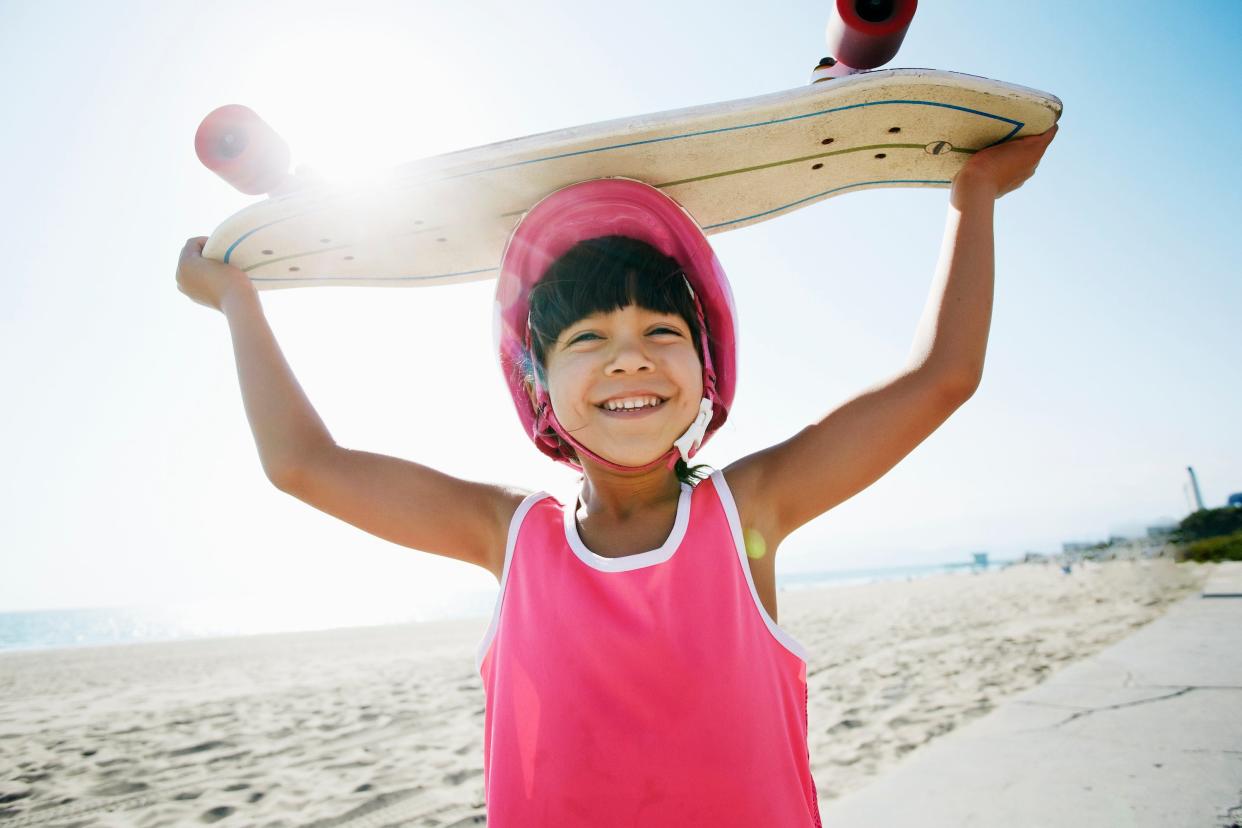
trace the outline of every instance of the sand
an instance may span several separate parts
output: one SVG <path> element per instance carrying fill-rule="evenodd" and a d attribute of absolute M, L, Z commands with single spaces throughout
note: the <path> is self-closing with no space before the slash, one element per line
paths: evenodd
<path fill-rule="evenodd" d="M 227 826 L 461 826 L 485 824 L 482 783 L 483 691 L 472 660 L 488 621 L 462 621 L 0 655 L 0 826 L 165 826 L 221 823 Z M 1159 558 L 1080 565 L 1068 576 L 1053 565 L 1020 565 L 984 573 L 943 575 L 904 582 L 781 592 L 778 621 L 808 648 L 810 757 L 826 820 L 833 799 L 863 786 L 910 751 L 984 714 L 1007 697 L 1039 683 L 1065 665 L 1092 654 L 1162 614 L 1169 604 L 1197 589 L 1213 568 Z"/>

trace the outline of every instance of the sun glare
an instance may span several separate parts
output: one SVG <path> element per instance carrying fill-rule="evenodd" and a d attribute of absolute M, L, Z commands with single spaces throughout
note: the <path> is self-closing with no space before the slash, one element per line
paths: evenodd
<path fill-rule="evenodd" d="M 438 53 L 432 40 L 384 31 L 372 23 L 361 25 L 345 23 L 331 29 L 314 29 L 293 25 L 285 35 L 257 51 L 246 73 L 255 101 L 247 102 L 291 145 L 294 166 L 306 165 L 334 184 L 377 178 L 393 166 L 442 150 L 433 146 L 436 136 L 427 126 L 441 99 L 450 93 L 441 74 L 437 72 Z"/>

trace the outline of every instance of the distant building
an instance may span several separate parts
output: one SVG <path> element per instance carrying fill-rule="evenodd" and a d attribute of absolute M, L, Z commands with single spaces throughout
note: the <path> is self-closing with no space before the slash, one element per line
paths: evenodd
<path fill-rule="evenodd" d="M 1236 506 L 1242 506 L 1242 492 L 1238 492 L 1230 495 L 1227 501 L 1227 506 L 1231 507 Z"/>
<path fill-rule="evenodd" d="M 1099 546 L 1099 542 L 1062 542 L 1062 549 L 1063 553 L 1075 553 L 1089 550 Z"/>

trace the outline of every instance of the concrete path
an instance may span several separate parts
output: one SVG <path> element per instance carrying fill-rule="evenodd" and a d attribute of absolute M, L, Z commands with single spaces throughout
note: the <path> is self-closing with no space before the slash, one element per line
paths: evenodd
<path fill-rule="evenodd" d="M 822 807 L 825 828 L 867 828 L 908 825 L 924 828 L 986 826 L 1070 828 L 1149 828 L 1242 826 L 1242 563 L 1222 563 L 1202 591 L 1172 606 L 1165 615 L 1097 655 L 1067 667 L 1042 684 L 1011 699 L 977 721 L 922 748 L 867 787 Z"/>

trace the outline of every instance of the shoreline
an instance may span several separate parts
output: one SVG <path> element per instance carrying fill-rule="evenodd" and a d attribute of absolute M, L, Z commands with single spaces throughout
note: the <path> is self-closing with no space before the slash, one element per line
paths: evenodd
<path fill-rule="evenodd" d="M 486 611 L 458 617 L 434 618 L 418 621 L 367 623 L 248 632 L 216 632 L 145 639 L 7 647 L 0 646 L 0 659 L 19 652 L 28 654 L 152 644 L 169 644 L 192 641 L 247 639 L 262 636 L 332 633 L 336 631 L 420 627 L 426 625 L 464 623 L 489 620 L 495 607 L 493 602 Z M 778 595 L 809 590 L 848 588 L 876 583 L 900 582 L 953 575 L 967 574 L 971 564 L 931 564 L 891 567 L 894 571 L 925 567 L 933 571 L 878 577 L 859 576 L 860 580 L 847 577 L 855 572 L 872 572 L 878 570 L 848 570 L 826 573 L 835 577 L 808 583 L 778 581 Z M 23 615 L 93 613 L 109 613 L 139 615 L 175 615 L 180 604 L 165 607 L 157 606 L 86 607 L 63 609 L 39 609 L 0 613 L 0 619 L 5 615 Z M 1028 565 L 1018 561 L 998 561 L 976 574 L 986 574 L 1016 565 Z M 815 572 L 793 572 L 784 577 L 795 578 L 806 575 L 821 575 Z"/>

